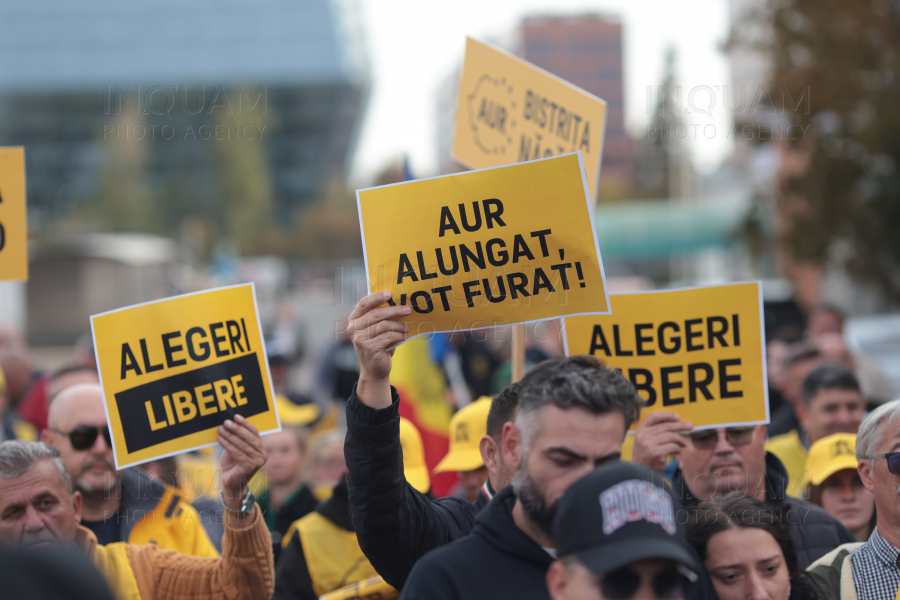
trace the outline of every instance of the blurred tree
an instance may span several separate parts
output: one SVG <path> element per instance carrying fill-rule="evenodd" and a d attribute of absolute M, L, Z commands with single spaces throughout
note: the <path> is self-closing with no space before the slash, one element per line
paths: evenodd
<path fill-rule="evenodd" d="M 110 137 L 102 142 L 104 155 L 100 173 L 97 195 L 85 208 L 88 217 L 98 220 L 113 231 L 136 231 L 153 232 L 159 225 L 146 175 L 149 149 L 147 140 L 126 135 Z M 140 116 L 127 111 L 117 116 L 114 126 L 119 131 L 129 132 L 144 124 Z"/>
<path fill-rule="evenodd" d="M 883 0 L 860 0 L 854 3 L 837 0 L 769 0 L 765 10 L 735 27 L 730 44 L 763 50 L 770 58 L 771 70 L 765 100 L 775 114 L 784 111 L 805 133 L 792 142 L 784 142 L 776 197 L 781 224 L 780 237 L 793 260 L 800 263 L 824 265 L 835 256 L 835 248 L 845 249 L 847 271 L 858 280 L 876 283 L 894 302 L 900 302 L 900 205 L 900 42 L 900 3 Z M 760 23 L 766 27 L 766 35 L 758 35 Z"/>
<path fill-rule="evenodd" d="M 265 105 L 259 104 L 252 108 L 242 107 L 237 98 L 228 98 L 227 102 L 211 109 L 211 129 L 216 133 L 209 142 L 213 145 L 221 183 L 222 211 L 217 219 L 222 229 L 240 254 L 246 255 L 257 251 L 263 233 L 270 222 L 273 203 L 269 163 L 262 132 L 266 123 L 266 116 L 263 112 Z M 246 136 L 247 131 L 254 132 Z M 242 89 L 240 85 L 234 89 Z"/>
<path fill-rule="evenodd" d="M 322 199 L 298 212 L 295 238 L 291 249 L 296 255 L 306 258 L 320 258 L 335 259 L 354 258 L 362 255 L 361 238 L 355 192 L 338 182 L 327 185 Z"/>
<path fill-rule="evenodd" d="M 664 69 L 662 81 L 655 91 L 656 101 L 647 133 L 640 147 L 636 176 L 635 197 L 652 198 L 662 198 L 673 197 L 674 180 L 673 154 L 682 149 L 677 147 L 674 129 L 682 122 L 674 106 L 681 102 L 681 87 L 677 84 L 676 73 L 677 54 L 674 47 L 669 46 L 666 51 L 664 61 Z"/>

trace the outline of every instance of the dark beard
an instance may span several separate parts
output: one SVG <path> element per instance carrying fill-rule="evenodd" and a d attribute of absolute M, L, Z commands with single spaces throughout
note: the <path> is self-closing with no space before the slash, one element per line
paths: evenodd
<path fill-rule="evenodd" d="M 544 496 L 538 488 L 536 483 L 524 468 L 519 468 L 514 476 L 512 484 L 517 499 L 532 522 L 540 531 L 548 536 L 552 537 L 552 524 L 558 508 L 558 503 L 548 505 Z"/>

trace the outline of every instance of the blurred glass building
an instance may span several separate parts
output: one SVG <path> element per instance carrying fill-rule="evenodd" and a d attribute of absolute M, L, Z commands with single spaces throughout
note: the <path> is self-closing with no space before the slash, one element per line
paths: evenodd
<path fill-rule="evenodd" d="M 634 175 L 634 154 L 633 143 L 624 126 L 623 79 L 623 43 L 622 24 L 616 19 L 593 14 L 572 16 L 537 16 L 525 18 L 519 28 L 520 49 L 517 53 L 530 62 L 595 95 L 607 102 L 607 117 L 601 167 L 601 186 L 613 183 L 630 184 Z"/>
<path fill-rule="evenodd" d="M 60 217 L 103 193 L 104 177 L 127 184 L 129 168 L 139 168 L 142 182 L 170 200 L 172 216 L 217 210 L 223 177 L 246 156 L 239 153 L 223 163 L 222 152 L 229 141 L 245 141 L 260 151 L 246 155 L 263 173 L 274 214 L 287 216 L 291 209 L 314 197 L 331 179 L 344 179 L 356 142 L 370 84 L 370 70 L 357 9 L 352 0 L 161 0 L 147 4 L 111 0 L 0 2 L 0 145 L 25 145 L 30 216 L 39 220 Z"/>

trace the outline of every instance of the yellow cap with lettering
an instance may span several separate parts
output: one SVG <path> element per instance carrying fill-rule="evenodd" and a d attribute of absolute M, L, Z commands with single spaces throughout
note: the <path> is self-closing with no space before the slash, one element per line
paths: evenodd
<path fill-rule="evenodd" d="M 400 417 L 400 441 L 403 455 L 404 473 L 406 479 L 414 488 L 423 493 L 427 493 L 430 489 L 430 478 L 426 464 L 422 439 L 420 433 L 413 423 L 405 418 Z"/>
<path fill-rule="evenodd" d="M 479 447 L 481 438 L 486 435 L 487 427 L 487 420 L 492 398 L 485 396 L 456 412 L 451 419 L 449 428 L 450 440 L 449 452 L 435 468 L 434 473 L 450 471 L 461 472 L 470 471 L 481 468 L 484 464 Z"/>
<path fill-rule="evenodd" d="M 856 434 L 839 433 L 828 436 L 817 441 L 810 447 L 807 462 L 807 469 L 809 473 L 810 481 L 813 485 L 819 485 L 836 472 L 847 469 L 857 470 L 858 462 L 856 456 Z"/>

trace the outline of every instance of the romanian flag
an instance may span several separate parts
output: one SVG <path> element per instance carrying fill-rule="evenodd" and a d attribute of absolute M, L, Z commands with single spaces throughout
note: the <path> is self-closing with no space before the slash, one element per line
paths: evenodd
<path fill-rule="evenodd" d="M 400 414 L 411 421 L 418 429 L 422 437 L 426 464 L 430 473 L 447 453 L 449 446 L 449 422 L 453 412 L 446 400 L 447 386 L 439 365 L 433 360 L 428 341 L 418 336 L 397 347 L 392 360 L 391 381 L 398 391 L 400 399 Z M 451 472 L 432 476 L 432 492 L 438 497 L 447 495 L 457 483 L 458 476 Z"/>

